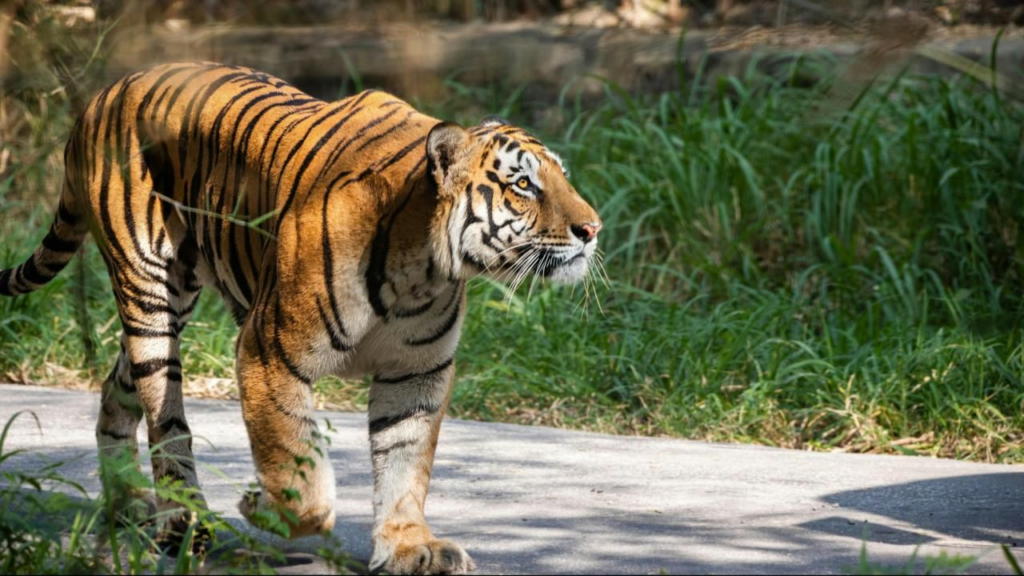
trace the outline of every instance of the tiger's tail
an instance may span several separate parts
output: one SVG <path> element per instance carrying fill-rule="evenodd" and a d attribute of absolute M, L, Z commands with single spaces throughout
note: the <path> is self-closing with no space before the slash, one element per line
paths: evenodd
<path fill-rule="evenodd" d="M 41 244 L 25 262 L 14 268 L 0 270 L 0 296 L 14 296 L 29 293 L 41 287 L 50 281 L 69 263 L 83 243 L 88 232 L 88 225 L 84 216 L 78 209 L 78 202 L 74 196 L 69 183 L 65 181 L 63 192 L 54 221 Z"/>

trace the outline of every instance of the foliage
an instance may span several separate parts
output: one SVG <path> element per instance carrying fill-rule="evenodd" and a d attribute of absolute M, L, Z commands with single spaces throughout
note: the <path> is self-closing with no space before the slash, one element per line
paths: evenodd
<path fill-rule="evenodd" d="M 104 478 L 103 492 L 93 499 L 81 485 L 65 478 L 60 472 L 65 463 L 19 449 L 9 450 L 5 446 L 12 424 L 27 413 L 17 413 L 7 421 L 0 436 L 0 549 L 0 571 L 4 574 L 99 574 L 150 573 L 195 574 L 215 572 L 273 574 L 274 566 L 283 563 L 284 554 L 272 545 L 224 520 L 217 514 L 203 508 L 179 482 L 162 481 L 154 486 L 150 476 L 141 471 L 137 461 L 127 453 L 101 459 L 100 467 Z M 154 493 L 176 504 L 196 519 L 183 540 L 190 543 L 196 526 L 203 525 L 212 535 L 212 540 L 200 554 L 193 553 L 188 545 L 180 555 L 162 550 L 157 541 L 157 529 L 170 511 L 157 513 L 124 506 L 128 494 L 141 495 Z M 342 552 L 340 543 L 334 537 L 327 537 L 319 554 L 338 573 L 349 573 L 361 567 Z M 258 520 L 261 528 L 273 534 L 287 535 L 287 525 L 275 514 L 264 512 Z"/>
<path fill-rule="evenodd" d="M 878 576 L 920 574 L 954 575 L 964 573 L 976 563 L 979 558 L 956 554 L 950 555 L 945 550 L 934 556 L 921 556 L 917 548 L 904 564 L 896 566 L 888 566 L 869 560 L 866 541 L 862 546 L 858 567 L 853 573 L 863 576 Z M 1007 554 L 1007 558 L 1011 568 L 1016 564 L 1012 554 Z"/>

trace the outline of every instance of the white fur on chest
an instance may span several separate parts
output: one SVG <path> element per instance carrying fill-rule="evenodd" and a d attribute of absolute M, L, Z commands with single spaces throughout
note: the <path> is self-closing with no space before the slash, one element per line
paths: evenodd
<path fill-rule="evenodd" d="M 429 305 L 423 310 L 395 308 L 388 317 L 374 319 L 336 374 L 341 377 L 352 378 L 368 374 L 386 376 L 428 370 L 450 359 L 454 356 L 460 337 L 465 305 L 465 290 L 463 281 L 446 283 L 439 289 L 435 289 Z M 411 316 L 401 316 L 403 309 L 407 315 L 410 310 L 418 313 Z"/>

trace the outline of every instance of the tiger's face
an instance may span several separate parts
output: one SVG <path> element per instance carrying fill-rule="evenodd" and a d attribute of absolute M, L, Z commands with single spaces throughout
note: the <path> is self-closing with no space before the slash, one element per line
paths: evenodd
<path fill-rule="evenodd" d="M 534 137 L 500 119 L 492 117 L 467 130 L 453 124 L 440 124 L 431 131 L 427 143 L 431 167 L 443 206 L 434 230 L 445 229 L 446 235 L 434 239 L 435 251 L 457 276 L 466 277 L 482 273 L 502 281 L 517 283 L 531 273 L 562 283 L 578 282 L 586 276 L 597 247 L 597 235 L 602 225 L 598 214 L 577 192 L 569 182 L 561 159 Z"/>

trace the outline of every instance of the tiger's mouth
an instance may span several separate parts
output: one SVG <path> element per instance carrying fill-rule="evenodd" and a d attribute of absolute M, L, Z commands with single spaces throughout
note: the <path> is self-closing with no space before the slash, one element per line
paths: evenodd
<path fill-rule="evenodd" d="M 537 278 L 561 284 L 573 284 L 585 280 L 590 272 L 595 260 L 596 242 L 581 243 L 547 242 L 542 239 L 535 238 L 520 241 L 500 251 L 497 257 L 481 261 L 486 263 L 481 266 L 485 274 L 508 285 L 513 293 L 529 278 Z"/>
<path fill-rule="evenodd" d="M 538 275 L 558 283 L 570 284 L 580 282 L 586 277 L 590 267 L 593 254 L 593 247 L 583 246 L 570 253 L 560 257 L 554 257 L 537 271 Z"/>
<path fill-rule="evenodd" d="M 535 273 L 544 277 L 550 277 L 561 269 L 572 266 L 577 263 L 586 259 L 585 250 L 581 248 L 573 253 L 565 255 L 559 253 L 564 251 L 555 251 L 546 258 L 542 260 L 543 264 L 536 269 Z"/>
<path fill-rule="evenodd" d="M 588 273 L 595 248 L 593 243 L 581 246 L 561 247 L 547 247 L 540 243 L 533 243 L 517 251 L 517 263 L 512 267 L 517 273 L 510 279 L 514 286 L 525 276 L 533 275 L 559 283 L 571 284 L 583 280 Z"/>

